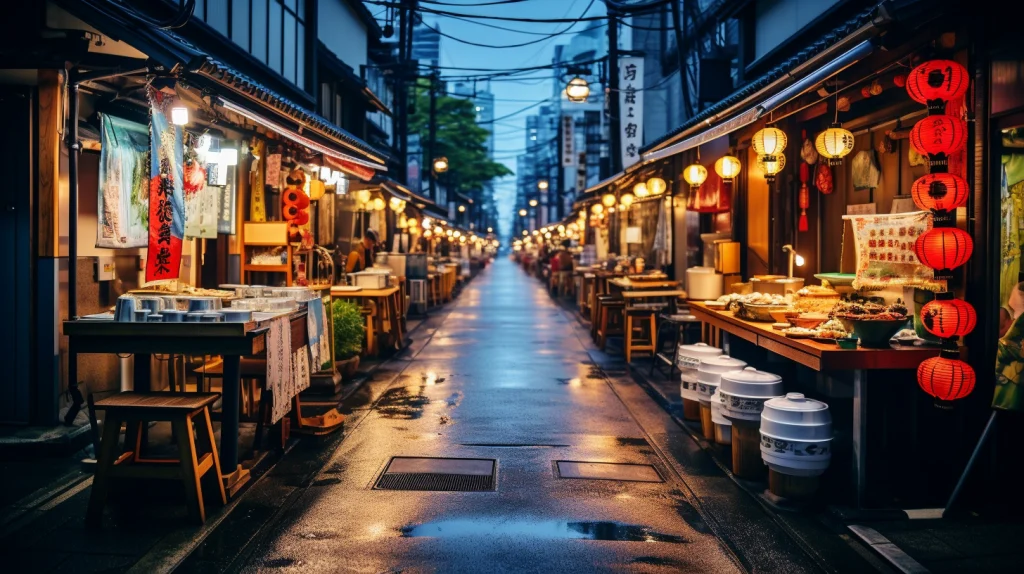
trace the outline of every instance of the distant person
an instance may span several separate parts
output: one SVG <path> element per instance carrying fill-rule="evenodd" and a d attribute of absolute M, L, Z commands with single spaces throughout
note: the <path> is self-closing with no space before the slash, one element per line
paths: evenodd
<path fill-rule="evenodd" d="M 367 228 L 359 244 L 352 250 L 347 259 L 346 266 L 346 273 L 354 273 L 363 271 L 372 266 L 378 249 L 379 235 L 375 230 Z"/>

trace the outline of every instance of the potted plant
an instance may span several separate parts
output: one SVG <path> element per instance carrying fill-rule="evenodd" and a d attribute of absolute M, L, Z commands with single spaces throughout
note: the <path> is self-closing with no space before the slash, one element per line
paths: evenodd
<path fill-rule="evenodd" d="M 359 357 L 365 335 L 363 319 L 360 306 L 352 302 L 340 300 L 334 300 L 332 311 L 332 320 L 334 336 L 334 348 L 336 365 L 343 379 L 351 379 L 355 374 L 359 365 Z"/>

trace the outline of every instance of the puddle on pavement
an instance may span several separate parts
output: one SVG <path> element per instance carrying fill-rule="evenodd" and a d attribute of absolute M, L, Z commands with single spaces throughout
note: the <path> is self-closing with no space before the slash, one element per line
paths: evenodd
<path fill-rule="evenodd" d="M 457 538 L 493 535 L 507 535 L 551 540 L 560 539 L 642 542 L 689 543 L 684 537 L 657 532 L 648 527 L 614 522 L 530 521 L 502 520 L 492 521 L 471 519 L 437 521 L 403 527 L 401 531 L 403 537 Z"/>

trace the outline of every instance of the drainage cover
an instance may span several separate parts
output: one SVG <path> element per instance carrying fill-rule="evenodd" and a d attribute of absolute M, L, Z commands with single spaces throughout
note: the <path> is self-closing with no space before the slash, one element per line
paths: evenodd
<path fill-rule="evenodd" d="M 496 461 L 491 459 L 443 458 L 416 457 L 393 457 L 373 488 L 384 490 L 431 491 L 461 491 L 465 492 L 494 491 Z"/>
<path fill-rule="evenodd" d="M 556 461 L 556 467 L 559 478 L 606 480 L 646 482 L 665 482 L 654 467 L 650 465 L 638 464 L 612 463 L 569 461 Z"/>

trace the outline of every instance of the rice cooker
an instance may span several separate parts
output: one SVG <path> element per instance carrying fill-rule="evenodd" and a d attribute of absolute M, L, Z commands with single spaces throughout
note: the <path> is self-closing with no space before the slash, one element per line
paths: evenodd
<path fill-rule="evenodd" d="M 718 299 L 723 293 L 723 275 L 716 272 L 714 267 L 691 267 L 686 270 L 686 287 L 687 297 L 692 300 L 706 301 Z"/>

